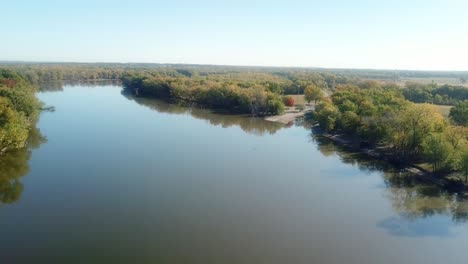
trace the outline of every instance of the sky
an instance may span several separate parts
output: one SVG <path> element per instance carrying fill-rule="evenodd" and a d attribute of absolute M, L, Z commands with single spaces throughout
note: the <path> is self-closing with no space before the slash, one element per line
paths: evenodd
<path fill-rule="evenodd" d="M 468 70 L 468 0 L 388 0 L 382 1 L 308 0 L 259 1 L 251 0 L 225 1 L 135 0 L 129 1 L 91 0 L 63 1 L 40 0 L 0 0 L 0 21 L 3 35 L 0 39 L 0 60 L 17 61 L 94 62 L 141 62 L 236 65 L 392 69 L 429 70 Z"/>

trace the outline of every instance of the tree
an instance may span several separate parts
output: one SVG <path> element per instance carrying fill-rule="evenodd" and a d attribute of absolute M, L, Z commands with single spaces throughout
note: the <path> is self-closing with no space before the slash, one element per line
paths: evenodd
<path fill-rule="evenodd" d="M 271 114 L 276 115 L 280 114 L 284 112 L 284 104 L 277 98 L 269 98 L 267 102 L 267 108 L 266 112 L 270 113 Z"/>
<path fill-rule="evenodd" d="M 338 109 L 332 104 L 328 102 L 323 102 L 316 107 L 315 112 L 315 117 L 319 123 L 320 127 L 327 131 L 331 131 L 335 129 L 337 124 L 337 120 L 341 119 L 340 118 L 340 113 Z"/>
<path fill-rule="evenodd" d="M 340 119 L 341 125 L 343 128 L 345 130 L 352 133 L 356 132 L 360 124 L 360 120 L 359 116 L 355 113 L 351 111 L 347 111 L 345 112 L 344 112 Z"/>
<path fill-rule="evenodd" d="M 0 98 L 0 152 L 2 152 L 8 148 L 22 148 L 24 145 L 28 136 L 28 122 L 23 114 L 19 112 L 14 111 L 7 100 L 1 97 Z"/>
<path fill-rule="evenodd" d="M 468 148 L 465 148 L 465 150 L 461 152 L 460 157 L 458 162 L 458 166 L 460 171 L 465 178 L 465 182 L 468 182 Z"/>
<path fill-rule="evenodd" d="M 316 105 L 318 100 L 319 101 L 323 99 L 324 95 L 323 96 L 323 91 L 317 86 L 313 84 L 307 86 L 304 91 L 305 99 L 309 104 L 312 100 Z"/>
<path fill-rule="evenodd" d="M 253 88 L 253 89 L 250 96 L 250 108 L 252 116 L 256 116 L 264 111 L 264 106 L 266 105 L 267 101 L 267 95 L 263 88 L 259 86 L 257 86 Z"/>
<path fill-rule="evenodd" d="M 434 132 L 441 132 L 445 125 L 444 119 L 443 118 L 432 105 L 424 104 L 411 104 L 404 108 L 400 109 L 390 121 L 390 124 L 386 125 L 392 130 L 389 136 L 389 143 L 392 144 L 403 158 L 414 158 L 420 154 L 422 144 L 426 138 Z"/>
<path fill-rule="evenodd" d="M 460 148 L 460 147 L 467 138 L 468 140 L 468 129 L 467 127 L 459 126 L 449 126 L 445 129 L 444 134 L 445 138 L 450 142 L 453 148 L 456 149 Z"/>
<path fill-rule="evenodd" d="M 283 88 L 277 83 L 273 82 L 269 82 L 268 85 L 268 90 L 273 93 L 282 94 L 283 92 Z"/>
<path fill-rule="evenodd" d="M 450 159 L 453 152 L 453 149 L 450 143 L 445 140 L 442 136 L 437 134 L 433 134 L 426 139 L 423 144 L 423 154 L 426 159 L 432 166 L 433 172 L 436 173 L 442 169 L 446 168 L 447 164 Z"/>
<path fill-rule="evenodd" d="M 450 113 L 449 115 L 452 120 L 459 125 L 468 126 L 468 100 L 464 100 L 464 101 L 457 103 L 454 107 L 450 109 Z"/>

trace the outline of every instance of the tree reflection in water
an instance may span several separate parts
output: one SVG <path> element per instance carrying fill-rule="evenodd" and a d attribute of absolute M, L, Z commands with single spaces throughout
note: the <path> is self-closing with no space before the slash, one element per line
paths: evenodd
<path fill-rule="evenodd" d="M 29 171 L 29 166 L 28 162 L 31 156 L 31 150 L 38 147 L 42 143 L 46 142 L 46 138 L 41 135 L 39 130 L 35 126 L 31 130 L 26 147 L 16 150 L 10 151 L 0 156 L 0 204 L 10 204 L 19 200 L 24 188 L 23 184 L 21 182 L 21 177 L 26 175 Z"/>
<path fill-rule="evenodd" d="M 97 87 L 110 86 L 117 86 L 121 84 L 120 81 L 116 80 L 87 80 L 77 81 L 79 80 L 73 81 L 69 80 L 67 81 L 63 81 L 43 82 L 38 84 L 39 90 L 41 92 L 61 92 L 64 90 L 64 86 L 72 86 L 70 87 L 77 86 Z"/>
<path fill-rule="evenodd" d="M 319 150 L 323 155 L 328 156 L 337 155 L 343 163 L 351 164 L 366 172 L 382 172 L 383 178 L 385 185 L 385 195 L 391 202 L 393 208 L 399 217 L 390 217 L 379 222 L 376 226 L 386 229 L 390 234 L 408 236 L 425 236 L 429 235 L 440 236 L 451 235 L 450 231 L 450 227 L 457 223 L 468 221 L 468 199 L 461 194 L 449 191 L 423 180 L 421 177 L 394 166 L 386 162 L 370 158 L 362 153 L 350 151 L 318 135 L 312 133 L 312 140 L 316 142 Z"/>
<path fill-rule="evenodd" d="M 197 107 L 189 107 L 178 104 L 169 103 L 161 100 L 149 98 L 136 97 L 123 90 L 121 94 L 130 100 L 132 100 L 139 104 L 147 107 L 161 113 L 176 114 L 188 114 L 197 119 L 204 120 L 214 126 L 220 126 L 225 128 L 235 126 L 239 126 L 245 133 L 261 136 L 267 134 L 274 134 L 278 131 L 286 126 L 282 123 L 267 121 L 261 118 L 255 118 L 243 115 L 238 115 L 215 113 L 215 112 Z"/>

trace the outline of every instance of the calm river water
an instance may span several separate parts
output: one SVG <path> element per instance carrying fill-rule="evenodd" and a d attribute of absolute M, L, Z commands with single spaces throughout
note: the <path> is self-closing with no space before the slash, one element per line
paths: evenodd
<path fill-rule="evenodd" d="M 356 154 L 346 152 L 314 135 L 306 122 L 300 121 L 291 126 L 245 117 L 215 114 L 206 110 L 187 108 L 158 101 L 128 97 L 117 84 L 97 87 L 82 85 L 42 92 L 38 96 L 44 103 L 56 107 L 56 112 L 43 112 L 31 139 L 31 150 L 18 151 L 0 159 L 0 263 L 246 263 L 342 263 L 353 264 L 380 263 L 463 263 L 468 260 L 468 202 L 430 186 L 418 183 L 414 178 L 380 163 L 367 160 Z"/>

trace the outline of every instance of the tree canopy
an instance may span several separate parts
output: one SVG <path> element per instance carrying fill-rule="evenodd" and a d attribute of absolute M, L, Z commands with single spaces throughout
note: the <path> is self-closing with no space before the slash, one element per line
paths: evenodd
<path fill-rule="evenodd" d="M 464 101 L 457 103 L 454 107 L 450 109 L 450 118 L 457 124 L 464 126 L 468 126 L 468 100 L 464 100 Z"/>
<path fill-rule="evenodd" d="M 25 80 L 16 73 L 10 70 L 0 69 L 0 152 L 4 152 L 8 149 L 23 148 L 32 125 L 38 115 L 41 106 L 34 94 L 35 89 Z"/>
<path fill-rule="evenodd" d="M 325 100 L 317 106 L 314 115 L 316 120 L 323 129 L 334 132 L 341 132 L 374 145 L 385 145 L 402 163 L 410 163 L 416 161 L 425 161 L 433 165 L 433 172 L 457 170 L 464 170 L 460 163 L 468 149 L 468 133 L 465 127 L 456 127 L 449 124 L 433 105 L 427 104 L 416 104 L 406 101 L 399 88 L 391 87 L 374 87 L 366 89 L 351 85 L 338 86 L 335 93 L 331 95 L 331 100 Z"/>

